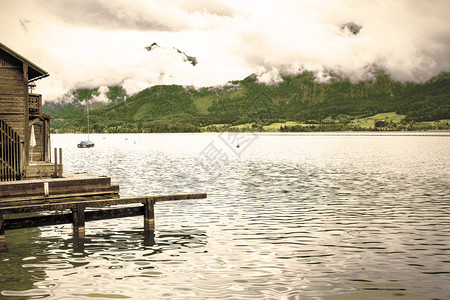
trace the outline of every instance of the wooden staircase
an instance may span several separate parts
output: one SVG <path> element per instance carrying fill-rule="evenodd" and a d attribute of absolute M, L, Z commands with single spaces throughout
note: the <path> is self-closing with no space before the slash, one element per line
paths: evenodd
<path fill-rule="evenodd" d="M 0 181 L 11 181 L 20 180 L 23 175 L 22 154 L 22 145 L 20 136 L 4 121 L 0 119 L 0 161 L 1 165 L 0 172 Z"/>

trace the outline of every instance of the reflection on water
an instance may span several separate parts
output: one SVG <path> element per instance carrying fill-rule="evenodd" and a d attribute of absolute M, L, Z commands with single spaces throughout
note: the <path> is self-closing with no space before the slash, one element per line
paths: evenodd
<path fill-rule="evenodd" d="M 87 223 L 85 240 L 74 239 L 69 225 L 7 232 L 8 252 L 0 254 L 0 290 L 2 296 L 43 297 L 58 299 L 79 297 L 96 298 L 192 298 L 276 299 L 285 298 L 364 299 L 369 298 L 450 299 L 450 254 L 449 135 L 397 135 L 317 134 L 284 135 L 262 134 L 242 152 L 231 149 L 215 134 L 132 134 L 128 135 L 92 135 L 97 147 L 93 149 L 77 149 L 76 144 L 82 136 L 72 135 L 52 136 L 52 146 L 63 147 L 65 169 L 70 172 L 85 171 L 112 177 L 114 183 L 121 184 L 121 196 L 134 196 L 189 192 L 208 192 L 208 199 L 159 203 L 155 205 L 156 230 L 153 236 L 143 236 L 143 219 L 138 217 Z M 227 160 L 219 160 L 200 154 L 211 142 Z"/>

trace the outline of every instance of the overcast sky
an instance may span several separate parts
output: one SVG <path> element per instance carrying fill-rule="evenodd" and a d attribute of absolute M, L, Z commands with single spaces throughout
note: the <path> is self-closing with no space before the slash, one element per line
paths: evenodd
<path fill-rule="evenodd" d="M 450 0 L 444 0 L 267 0 L 0 0 L 0 41 L 50 73 L 50 77 L 37 82 L 39 91 L 47 100 L 55 98 L 74 88 L 91 88 L 110 85 L 122 85 L 130 95 L 154 84 L 176 84 L 200 86 L 223 84 L 231 80 L 242 79 L 255 72 L 263 82 L 276 83 L 282 74 L 313 70 L 320 79 L 330 69 L 354 80 L 367 79 L 373 69 L 383 69 L 396 79 L 406 81 L 424 81 L 441 72 L 450 70 Z M 363 27 L 356 35 L 341 25 L 351 22 Z M 173 47 L 197 58 L 198 63 L 195 67 Z M 149 52 L 144 48 L 155 42 L 160 46 Z"/>

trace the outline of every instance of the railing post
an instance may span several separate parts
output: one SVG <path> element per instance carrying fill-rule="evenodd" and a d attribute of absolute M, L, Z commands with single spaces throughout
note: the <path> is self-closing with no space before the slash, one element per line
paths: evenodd
<path fill-rule="evenodd" d="M 22 139 L 20 141 L 19 151 L 20 169 L 20 174 L 21 180 L 24 176 L 25 178 L 25 169 L 24 152 L 24 143 Z"/>
<path fill-rule="evenodd" d="M 58 168 L 57 161 L 57 148 L 54 148 L 54 177 L 58 177 L 58 173 L 57 166 Z"/>
<path fill-rule="evenodd" d="M 63 172 L 62 156 L 62 148 L 59 148 L 59 177 L 62 178 Z"/>
<path fill-rule="evenodd" d="M 156 230 L 155 229 L 154 210 L 154 204 L 155 202 L 156 201 L 147 199 L 144 203 L 144 232 L 148 232 Z"/>

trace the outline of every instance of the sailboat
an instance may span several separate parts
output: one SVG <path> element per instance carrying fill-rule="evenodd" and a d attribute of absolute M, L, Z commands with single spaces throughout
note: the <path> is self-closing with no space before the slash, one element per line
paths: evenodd
<path fill-rule="evenodd" d="M 86 98 L 87 114 L 87 138 L 89 138 L 85 141 L 81 141 L 77 146 L 79 148 L 91 148 L 95 146 L 95 144 L 89 140 L 90 125 L 89 118 L 89 103 L 88 98 Z"/>

